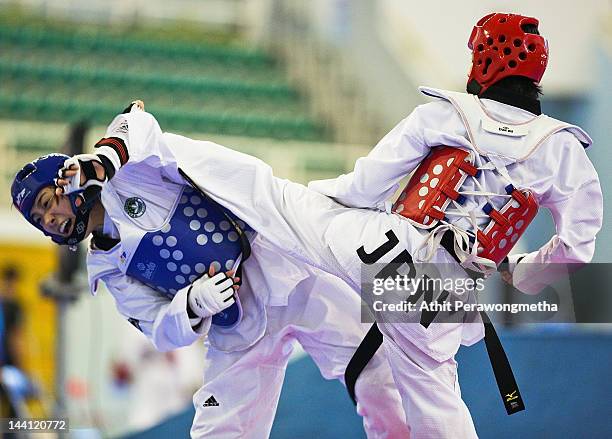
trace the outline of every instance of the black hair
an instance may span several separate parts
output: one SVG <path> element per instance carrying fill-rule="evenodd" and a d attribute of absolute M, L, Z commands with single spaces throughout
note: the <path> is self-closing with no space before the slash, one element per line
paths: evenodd
<path fill-rule="evenodd" d="M 542 92 L 542 88 L 531 79 L 523 76 L 510 76 L 500 80 L 489 87 L 487 91 L 490 91 L 494 93 L 499 92 L 507 94 L 519 95 L 531 99 L 538 100 Z M 482 86 L 475 80 L 471 80 L 467 85 L 466 89 L 467 93 L 477 95 L 481 94 Z M 521 29 L 526 33 L 540 35 L 537 25 L 533 24 L 526 24 L 521 26 Z"/>
<path fill-rule="evenodd" d="M 520 95 L 532 99 L 538 99 L 543 93 L 542 88 L 531 79 L 523 76 L 510 76 L 500 80 L 489 87 L 486 91 L 504 91 L 511 94 Z M 471 94 L 478 95 L 480 94 L 482 87 L 474 78 L 467 85 L 466 91 Z"/>
<path fill-rule="evenodd" d="M 540 35 L 537 25 L 533 24 L 525 24 L 521 26 L 521 28 L 525 33 L 532 34 Z"/>

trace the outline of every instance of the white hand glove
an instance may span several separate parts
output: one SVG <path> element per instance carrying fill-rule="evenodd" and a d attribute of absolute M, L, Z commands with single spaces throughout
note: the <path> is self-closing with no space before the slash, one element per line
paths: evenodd
<path fill-rule="evenodd" d="M 78 154 L 66 160 L 63 166 L 58 172 L 58 179 L 67 179 L 67 184 L 63 186 L 63 194 L 69 194 L 85 190 L 90 187 L 95 186 L 102 187 L 106 180 L 105 175 L 101 180 L 97 175 L 94 165 L 94 161 L 103 168 L 100 157 L 94 154 Z M 69 169 L 77 172 L 70 176 L 73 173 L 68 173 Z M 83 179 L 83 184 L 80 183 Z"/>
<path fill-rule="evenodd" d="M 498 269 L 500 273 L 503 280 L 511 286 L 515 286 L 514 283 L 514 272 L 516 268 L 519 263 L 528 253 L 524 253 L 520 254 L 509 255 L 502 263 Z"/>
<path fill-rule="evenodd" d="M 58 172 L 58 177 L 55 181 L 56 186 L 65 194 L 78 193 L 82 203 L 87 203 L 97 198 L 107 180 L 106 170 L 101 160 L 100 156 L 93 154 L 79 154 L 70 158 L 65 161 L 63 166 Z"/>
<path fill-rule="evenodd" d="M 208 318 L 231 306 L 235 301 L 233 296 L 234 292 L 234 280 L 225 273 L 221 272 L 211 277 L 205 276 L 193 282 L 188 293 L 188 305 L 193 313 L 202 318 Z"/>

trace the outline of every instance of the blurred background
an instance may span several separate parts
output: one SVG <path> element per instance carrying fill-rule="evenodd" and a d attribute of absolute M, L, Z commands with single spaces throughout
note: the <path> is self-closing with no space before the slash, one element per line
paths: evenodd
<path fill-rule="evenodd" d="M 13 175 L 26 162 L 48 152 L 89 150 L 103 134 L 106 126 L 132 99 L 143 99 L 164 130 L 213 141 L 255 155 L 272 165 L 277 175 L 304 183 L 345 173 L 392 127 L 425 100 L 416 90 L 418 84 L 463 91 L 470 59 L 466 43 L 474 22 L 490 11 L 513 12 L 539 17 L 541 33 L 549 39 L 550 63 L 542 83 L 544 113 L 584 127 L 596 141 L 588 153 L 597 168 L 604 192 L 606 212 L 595 259 L 598 263 L 612 263 L 612 229 L 610 225 L 612 94 L 612 10 L 609 0 L 476 1 L 348 0 L 105 0 L 0 0 L 0 329 L 2 364 L 2 417 L 68 415 L 74 437 L 160 438 L 187 437 L 192 415 L 191 396 L 200 385 L 201 345 L 167 354 L 156 353 L 144 337 L 120 317 L 109 294 L 102 291 L 95 298 L 88 295 L 82 253 L 62 253 L 11 209 L 9 187 Z M 609 368 L 612 363 L 610 324 L 528 325 L 512 321 L 500 331 L 527 404 L 527 411 L 507 418 L 500 402 L 482 343 L 459 352 L 461 388 L 482 437 L 612 437 Z M 310 359 L 295 349 L 271 437 L 275 438 L 311 438 L 364 437 L 358 417 L 341 385 L 323 381 Z M 611 320 L 610 282 L 600 279 L 592 289 L 572 292 L 575 305 L 597 310 L 601 323 Z M 538 248 L 555 231 L 549 215 L 543 211 L 515 251 Z M 505 293 L 500 283 L 493 280 L 489 290 L 492 298 Z"/>

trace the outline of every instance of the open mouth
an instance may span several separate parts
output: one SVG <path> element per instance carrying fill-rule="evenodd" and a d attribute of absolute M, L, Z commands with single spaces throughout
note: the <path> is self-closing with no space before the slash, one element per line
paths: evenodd
<path fill-rule="evenodd" d="M 66 219 L 60 226 L 59 231 L 61 234 L 65 234 L 70 228 L 71 223 L 71 219 Z"/>

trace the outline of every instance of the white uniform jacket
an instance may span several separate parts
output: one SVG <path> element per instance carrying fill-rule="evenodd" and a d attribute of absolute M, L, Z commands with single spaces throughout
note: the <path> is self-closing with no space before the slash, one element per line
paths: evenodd
<path fill-rule="evenodd" d="M 88 276 L 92 294 L 96 292 L 98 281 L 103 281 L 115 299 L 117 308 L 122 315 L 149 337 L 158 350 L 165 351 L 188 345 L 207 333 L 212 344 L 220 350 L 231 351 L 245 349 L 253 344 L 263 336 L 266 326 L 266 306 L 285 306 L 288 302 L 288 296 L 302 280 L 309 276 L 309 272 L 293 263 L 262 237 L 251 235 L 252 256 L 243 264 L 243 283 L 238 293 L 245 312 L 241 322 L 235 329 L 223 329 L 211 324 L 211 318 L 206 319 L 194 332 L 187 313 L 187 287 L 179 290 L 171 300 L 162 294 L 125 274 L 131 255 L 137 248 L 144 231 L 156 229 L 163 225 L 185 181 L 177 172 L 178 167 L 171 149 L 172 141 L 181 137 L 162 133 L 155 119 L 146 112 L 139 111 L 117 116 L 106 132 L 107 137 L 119 137 L 125 141 L 130 159 L 103 188 L 101 199 L 106 212 L 105 228 L 117 229 L 121 242 L 109 251 L 90 248 L 87 257 Z M 130 217 L 124 210 L 126 199 L 138 196 L 147 205 L 144 214 L 137 218 Z M 199 152 L 195 147 L 192 151 L 196 156 Z M 204 148 L 206 142 L 199 142 Z"/>
<path fill-rule="evenodd" d="M 480 100 L 476 96 L 422 87 L 420 91 L 439 100 L 419 106 L 383 138 L 366 157 L 358 158 L 353 172 L 332 179 L 310 182 L 309 188 L 332 198 L 345 206 L 388 210 L 391 204 L 389 200 L 399 188 L 400 180 L 413 171 L 427 155 L 432 147 L 443 145 L 465 148 L 476 152 L 476 165 L 481 165 L 483 156 L 506 170 L 517 188 L 531 189 L 540 206 L 551 210 L 557 233 L 539 250 L 527 254 L 510 256 L 510 265 L 514 268 L 514 285 L 525 293 L 538 293 L 546 284 L 547 270 L 555 271 L 548 263 L 586 263 L 592 259 L 595 247 L 595 235 L 601 228 L 603 216 L 602 194 L 597 174 L 584 150 L 592 141 L 580 128 L 543 115 L 537 116 L 522 109 L 487 99 Z M 484 173 L 483 183 L 485 190 L 503 194 L 504 182 Z M 514 263 L 523 256 L 520 263 L 514 267 Z M 470 206 L 476 209 L 483 206 Z"/>

